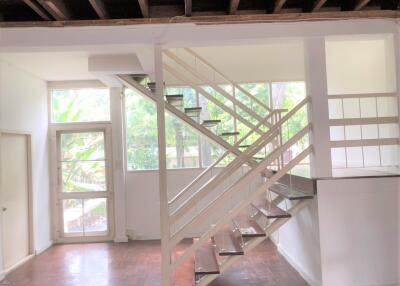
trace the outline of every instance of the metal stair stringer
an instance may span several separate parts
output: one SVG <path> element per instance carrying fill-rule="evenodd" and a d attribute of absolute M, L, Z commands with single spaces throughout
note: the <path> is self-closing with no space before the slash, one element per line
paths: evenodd
<path fill-rule="evenodd" d="M 190 256 L 193 255 L 195 250 L 203 243 L 216 233 L 221 227 L 232 219 L 241 211 L 273 184 L 278 181 L 281 177 L 309 155 L 312 151 L 312 145 L 310 145 L 298 155 L 285 165 L 266 182 L 260 183 L 254 191 L 244 200 L 243 200 L 218 221 L 215 225 L 205 232 L 199 239 L 197 244 L 194 244 L 187 248 L 183 254 L 174 260 L 171 269 L 174 270 Z M 250 171 L 236 183 L 218 197 L 199 213 L 194 219 L 184 226 L 185 229 L 195 227 L 203 221 L 209 215 L 215 213 L 216 209 L 220 208 L 222 203 L 223 205 L 227 198 L 247 185 L 265 168 L 275 160 L 285 150 L 294 144 L 294 142 L 287 142 L 279 148 L 275 150 L 264 160 L 256 167 Z M 179 235 L 175 234 L 170 241 L 170 250 L 185 236 L 185 231 L 178 231 Z M 310 126 L 306 126 L 302 131 L 298 132 L 299 136 L 307 134 L 310 130 Z M 291 140 L 296 142 L 298 140 Z"/>
<path fill-rule="evenodd" d="M 265 230 L 266 235 L 261 237 L 257 237 L 250 240 L 244 244 L 243 249 L 245 254 L 253 249 L 263 242 L 263 241 L 267 239 L 276 231 L 286 223 L 292 218 L 294 217 L 309 204 L 313 200 L 305 199 L 300 201 L 287 211 L 291 216 L 290 218 L 282 218 L 274 220 Z M 244 256 L 230 256 L 219 265 L 220 273 L 222 273 L 237 261 Z M 196 285 L 197 286 L 203 286 L 207 285 L 218 277 L 221 274 L 209 274 L 200 279 Z"/>
<path fill-rule="evenodd" d="M 168 111 L 183 121 L 188 124 L 196 130 L 222 147 L 237 156 L 239 156 L 243 153 L 236 147 L 231 145 L 216 134 L 211 131 L 194 120 L 190 118 L 184 113 L 170 104 L 165 101 L 165 107 L 167 111 Z M 117 77 L 127 86 L 137 90 L 144 95 L 156 102 L 157 100 L 156 96 L 140 84 L 133 79 L 128 76 L 124 75 L 118 75 Z M 247 162 L 250 166 L 254 166 L 256 163 L 251 157 Z"/>

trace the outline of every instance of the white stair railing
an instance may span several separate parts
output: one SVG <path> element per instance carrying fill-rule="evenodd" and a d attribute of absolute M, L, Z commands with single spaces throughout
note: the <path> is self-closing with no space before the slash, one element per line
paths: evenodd
<path fill-rule="evenodd" d="M 204 178 L 209 174 L 213 172 L 217 167 L 231 152 L 227 151 L 221 155 L 214 163 L 209 166 L 199 175 L 184 188 L 169 201 L 169 205 L 172 205 L 188 193 Z M 234 147 L 239 148 L 240 145 L 249 137 L 253 134 L 254 134 L 255 130 L 259 128 L 264 122 L 269 120 L 273 117 L 276 112 L 282 112 L 282 110 L 277 110 L 279 111 L 273 111 L 265 118 L 260 122 L 244 136 L 234 144 Z"/>
<path fill-rule="evenodd" d="M 163 66 L 165 71 L 169 73 L 183 83 L 188 86 L 189 86 L 197 92 L 202 95 L 208 100 L 227 113 L 237 120 L 242 123 L 250 129 L 254 128 L 254 124 L 235 111 L 235 110 L 221 102 L 213 96 L 206 90 L 200 86 L 198 86 L 196 82 L 189 78 L 188 76 L 178 72 L 176 69 L 167 63 L 164 63 Z M 256 132 L 261 135 L 265 132 L 259 127 Z M 266 123 L 267 126 L 271 124 Z"/>
<path fill-rule="evenodd" d="M 243 152 L 236 147 L 231 145 L 226 141 L 219 136 L 195 121 L 190 118 L 185 114 L 170 104 L 165 103 L 166 110 L 187 124 L 192 127 L 198 132 L 202 134 L 233 154 L 237 156 Z M 136 90 L 156 102 L 156 97 L 151 91 L 147 89 L 130 77 L 125 75 L 119 75 L 118 78 L 128 87 Z M 251 165 L 255 164 L 256 162 L 250 158 L 248 162 Z"/>
<path fill-rule="evenodd" d="M 274 125 L 275 126 L 261 136 L 248 148 L 231 162 L 216 175 L 208 181 L 199 189 L 195 192 L 191 194 L 189 198 L 170 214 L 170 224 L 174 223 L 197 204 L 197 202 L 206 196 L 213 190 L 226 180 L 245 163 L 248 158 L 251 158 L 265 146 L 273 141 L 277 137 L 282 126 L 285 123 L 295 114 L 301 109 L 306 107 L 306 105 L 309 101 L 309 98 L 307 97 L 292 109 Z"/>
<path fill-rule="evenodd" d="M 257 103 L 258 106 L 262 107 L 265 111 L 272 112 L 272 109 L 265 104 L 256 97 L 241 86 L 237 84 L 231 79 L 226 75 L 219 70 L 207 60 L 196 53 L 191 49 L 189 48 L 184 48 L 183 50 L 192 55 L 195 59 L 195 63 L 198 64 L 202 64 L 209 68 L 214 76 L 217 75 L 221 77 L 225 82 L 227 82 L 235 88 L 247 96 L 248 98 Z"/>
<path fill-rule="evenodd" d="M 304 136 L 308 135 L 311 130 L 311 126 L 307 126 L 299 132 L 284 144 L 274 151 L 263 161 L 255 168 L 250 171 L 233 185 L 226 190 L 208 205 L 178 232 L 173 235 L 170 240 L 169 246 L 171 251 L 187 234 L 189 229 L 195 228 L 207 221 L 207 219 L 223 206 L 229 198 L 231 196 L 248 186 L 265 169 L 284 152 Z M 203 233 L 197 241 L 189 247 L 178 257 L 172 262 L 171 271 L 174 270 L 198 249 L 201 245 L 205 243 L 242 210 L 246 207 L 291 169 L 307 157 L 312 151 L 312 146 L 309 146 L 293 159 L 285 165 L 264 183 L 264 182 L 259 183 L 249 195 L 237 205 L 226 213 L 212 226 L 204 233 Z"/>

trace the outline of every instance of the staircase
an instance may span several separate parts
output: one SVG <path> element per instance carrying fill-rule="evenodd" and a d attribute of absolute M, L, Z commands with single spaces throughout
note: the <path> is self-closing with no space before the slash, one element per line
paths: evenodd
<path fill-rule="evenodd" d="M 285 130 L 290 128 L 290 122 L 298 112 L 306 110 L 310 98 L 305 98 L 290 110 L 272 110 L 239 85 L 237 85 L 190 49 L 184 49 L 186 53 L 208 68 L 220 77 L 260 106 L 264 113 L 260 115 L 192 66 L 187 56 L 181 57 L 171 51 L 164 51 L 164 70 L 195 90 L 238 121 L 249 128 L 247 134 L 241 134 L 235 130 L 218 130 L 222 120 L 218 118 L 201 118 L 202 106 L 185 107 L 185 99 L 183 94 L 164 94 L 165 109 L 198 132 L 226 150 L 219 158 L 179 192 L 168 198 L 168 225 L 164 226 L 168 233 L 168 240 L 163 253 L 169 253 L 161 258 L 168 263 L 168 269 L 163 269 L 163 277 L 168 276 L 168 281 L 172 281 L 176 269 L 190 257 L 194 257 L 194 285 L 206 285 L 216 278 L 232 264 L 271 235 L 306 206 L 314 198 L 315 188 L 311 180 L 289 174 L 290 170 L 312 154 L 312 146 L 307 142 L 312 125 L 303 126 L 295 132 L 287 132 L 290 136 L 284 136 Z M 119 77 L 126 87 L 134 89 L 156 102 L 155 84 L 136 77 L 121 75 Z M 195 229 L 197 234 L 191 245 L 182 251 L 176 252 L 175 248 L 184 239 L 191 236 Z M 222 169 L 219 165 L 228 155 L 233 155 L 234 159 Z M 214 96 L 208 89 L 212 88 L 220 97 Z M 286 207 L 286 200 L 292 201 L 290 208 Z M 240 108 L 244 112 L 238 113 L 236 108 Z M 231 102 L 235 108 L 226 103 Z"/>

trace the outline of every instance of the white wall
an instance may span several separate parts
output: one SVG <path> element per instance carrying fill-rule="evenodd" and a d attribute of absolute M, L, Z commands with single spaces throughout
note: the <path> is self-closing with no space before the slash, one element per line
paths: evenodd
<path fill-rule="evenodd" d="M 330 36 L 326 38 L 326 51 L 327 71 L 328 95 L 343 94 L 382 93 L 396 91 L 396 78 L 393 39 L 393 35 L 389 34 L 382 34 L 378 35 L 363 35 L 341 36 Z"/>
<path fill-rule="evenodd" d="M 318 218 L 318 203 L 316 198 L 310 204 L 278 230 L 277 234 L 274 239 L 280 252 L 295 268 L 309 284 L 313 286 L 322 285 L 320 248 Z M 288 206 L 289 208 L 291 203 L 287 201 Z M 281 208 L 285 208 L 284 203 Z"/>
<path fill-rule="evenodd" d="M 32 167 L 34 230 L 34 245 L 35 251 L 39 252 L 45 249 L 51 245 L 50 226 L 49 179 L 48 150 L 47 130 L 48 126 L 47 99 L 47 87 L 46 82 L 32 75 L 22 71 L 4 62 L 0 62 L 0 129 L 15 131 L 28 132 L 32 134 Z"/>
<path fill-rule="evenodd" d="M 318 201 L 322 272 L 323 286 L 382 285 L 400 285 L 399 268 L 399 245 L 400 241 L 399 230 L 400 220 L 399 216 L 400 178 L 371 178 L 367 179 L 318 180 Z"/>

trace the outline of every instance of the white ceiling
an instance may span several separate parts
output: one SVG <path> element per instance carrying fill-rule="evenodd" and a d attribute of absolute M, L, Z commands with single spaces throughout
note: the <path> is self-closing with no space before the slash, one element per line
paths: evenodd
<path fill-rule="evenodd" d="M 106 54 L 109 55 L 114 55 L 132 53 L 136 53 L 145 72 L 150 73 L 154 70 L 153 63 L 153 51 L 151 47 L 147 46 L 110 46 L 104 47 L 94 46 L 90 48 L 86 48 L 79 51 L 57 51 L 35 52 L 22 52 L 0 53 L 0 60 L 4 61 L 40 78 L 44 80 L 51 81 L 86 80 L 97 79 L 96 75 L 89 72 L 88 67 L 89 56 Z"/>
<path fill-rule="evenodd" d="M 92 74 L 88 72 L 88 54 L 80 52 L 64 53 L 66 52 L 59 52 L 45 53 L 41 52 L 39 53 L 13 53 L 1 54 L 0 57 L 2 60 L 43 79 L 49 81 L 73 80 L 77 80 L 96 79 Z"/>

